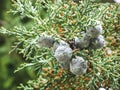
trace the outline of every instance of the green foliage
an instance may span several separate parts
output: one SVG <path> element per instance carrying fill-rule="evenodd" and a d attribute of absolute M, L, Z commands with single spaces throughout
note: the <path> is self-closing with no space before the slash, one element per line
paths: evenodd
<path fill-rule="evenodd" d="M 21 66 L 15 71 L 18 71 L 25 68 L 25 67 L 29 67 L 33 66 L 34 69 L 37 70 L 38 74 L 38 78 L 36 80 L 32 80 L 28 81 L 28 85 L 19 84 L 21 85 L 17 88 L 20 88 L 26 90 L 30 89 L 31 90 L 37 89 L 44 90 L 52 90 L 50 89 L 59 90 L 65 90 L 69 88 L 71 90 L 75 89 L 78 90 L 95 90 L 99 88 L 101 84 L 105 87 L 108 86 L 116 90 L 119 90 L 120 88 L 119 82 L 120 78 L 120 66 L 119 57 L 120 59 L 119 52 L 120 44 L 119 40 L 120 28 L 119 15 L 118 10 L 120 6 L 118 4 L 102 3 L 95 3 L 95 1 L 91 0 L 86 0 L 82 1 L 81 0 L 79 4 L 75 3 L 70 0 L 55 0 L 54 2 L 49 0 L 37 0 L 33 3 L 29 0 L 15 0 L 13 5 L 14 9 L 10 11 L 14 14 L 19 14 L 21 18 L 22 17 L 27 17 L 31 19 L 32 19 L 32 23 L 28 26 L 24 25 L 16 25 L 12 28 L 8 30 L 9 29 L 1 28 L 0 31 L 2 33 L 11 35 L 17 38 L 18 41 L 14 43 L 13 49 L 12 51 L 16 50 L 17 51 L 25 57 L 27 61 L 26 62 L 28 63 L 21 64 Z M 76 36 L 81 38 L 81 34 L 87 27 L 94 26 L 98 23 L 98 21 L 102 22 L 104 31 L 103 35 L 105 36 L 106 41 L 106 45 L 103 49 L 95 50 L 90 50 L 84 49 L 80 51 L 78 50 L 74 50 L 74 54 L 80 55 L 84 57 L 88 62 L 88 64 L 89 64 L 87 73 L 85 75 L 77 76 L 74 75 L 68 71 L 61 69 L 60 68 L 54 57 L 52 52 L 51 49 L 45 48 L 39 48 L 37 45 L 37 41 L 39 37 L 40 36 L 44 33 L 51 36 L 57 40 L 63 39 L 62 40 L 68 41 L 72 39 Z M 108 48 L 113 51 L 110 53 L 108 52 Z M 43 13 L 40 12 L 42 11 Z"/>
<path fill-rule="evenodd" d="M 24 61 L 24 58 L 22 56 L 15 52 L 13 52 L 9 54 L 10 50 L 11 50 L 11 46 L 14 44 L 12 43 L 18 40 L 14 37 L 6 35 L 3 35 L 1 32 L 0 34 L 0 69 L 1 67 L 0 72 L 0 90 L 16 90 L 17 87 L 15 86 L 19 85 L 20 82 L 24 83 L 25 82 L 29 79 L 31 78 L 31 79 L 35 77 L 35 76 L 32 70 L 26 69 L 22 70 L 22 72 L 14 74 L 14 71 L 19 65 L 20 64 Z M 4 26 L 7 29 L 11 28 L 15 25 L 16 25 L 20 24 L 19 25 L 23 23 L 22 20 L 23 20 L 22 18 L 17 16 L 18 15 L 13 16 L 12 14 L 8 14 L 8 11 L 11 7 L 12 9 L 11 4 L 12 2 L 9 0 L 1 0 L 0 7 L 0 27 Z M 26 26 L 28 25 L 27 23 Z"/>

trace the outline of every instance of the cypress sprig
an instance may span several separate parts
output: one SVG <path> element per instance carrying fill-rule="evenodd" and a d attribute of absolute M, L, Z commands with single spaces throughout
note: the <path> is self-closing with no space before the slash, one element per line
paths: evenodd
<path fill-rule="evenodd" d="M 38 71 L 38 77 L 36 80 L 32 80 L 28 81 L 27 85 L 20 84 L 19 88 L 26 90 L 30 89 L 31 90 L 68 90 L 66 89 L 75 90 L 97 90 L 102 84 L 102 87 L 111 87 L 112 89 L 119 90 L 120 88 L 120 64 L 119 60 L 120 56 L 119 54 L 120 52 L 119 47 L 120 49 L 120 35 L 119 37 L 120 31 L 120 18 L 118 10 L 119 10 L 120 5 L 112 3 L 113 4 L 107 3 L 96 3 L 95 1 L 91 0 L 85 0 L 81 1 L 78 3 L 76 3 L 71 0 L 37 0 L 33 1 L 27 0 L 17 0 L 13 2 L 13 9 L 9 11 L 13 13 L 14 14 L 18 14 L 21 18 L 21 16 L 25 16 L 32 19 L 32 24 L 28 26 L 24 25 L 15 26 L 11 29 L 7 29 L 2 27 L 0 30 L 1 33 L 10 35 L 14 36 L 17 40 L 15 43 L 11 52 L 16 51 L 17 51 L 25 57 L 27 61 L 26 62 L 28 63 L 21 64 L 15 72 L 16 72 L 27 67 L 31 67 Z M 74 39 L 74 37 L 82 38 L 82 33 L 85 33 L 87 28 L 97 25 L 98 21 L 102 24 L 103 28 L 103 33 L 102 33 L 105 38 L 106 43 L 104 47 L 100 49 L 94 50 L 92 50 L 88 48 L 78 50 L 74 48 L 73 53 L 73 57 L 77 55 L 83 56 L 85 60 L 88 61 L 88 66 L 87 71 L 84 75 L 78 76 L 76 76 L 73 74 L 68 70 L 61 69 L 61 68 L 55 58 L 51 48 L 39 48 L 37 42 L 40 37 L 44 34 L 52 36 L 56 41 L 65 40 L 63 41 L 69 42 Z"/>

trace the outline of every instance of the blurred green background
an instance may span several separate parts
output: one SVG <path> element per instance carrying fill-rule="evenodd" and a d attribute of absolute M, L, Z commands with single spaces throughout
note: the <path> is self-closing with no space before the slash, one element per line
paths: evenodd
<path fill-rule="evenodd" d="M 11 46 L 14 45 L 14 41 L 16 41 L 16 38 L 12 36 L 8 36 L 6 35 L 0 34 L 0 90 L 16 90 L 18 85 L 21 83 L 25 83 L 30 79 L 34 79 L 35 77 L 34 72 L 31 71 L 33 70 L 25 69 L 19 72 L 15 73 L 14 74 L 14 70 L 22 63 L 26 61 L 25 60 L 22 56 L 22 55 L 17 54 L 16 52 L 12 52 L 10 55 L 9 52 L 12 48 Z M 1 28 L 3 26 L 9 30 L 11 28 L 16 25 L 23 24 L 21 25 L 26 25 L 26 26 L 30 24 L 30 19 L 25 17 L 19 17 L 16 15 L 12 16 L 14 15 L 8 13 L 8 12 L 12 7 L 12 5 L 11 0 L 0 0 L 0 26 Z"/>

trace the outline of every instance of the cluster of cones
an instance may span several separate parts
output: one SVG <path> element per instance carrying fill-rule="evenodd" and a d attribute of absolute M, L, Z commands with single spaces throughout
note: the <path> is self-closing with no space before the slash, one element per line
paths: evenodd
<path fill-rule="evenodd" d="M 52 49 L 52 50 L 54 54 L 54 56 L 59 64 L 60 64 L 61 68 L 67 69 L 71 71 L 73 74 L 77 75 L 81 75 L 85 73 L 86 73 L 87 69 L 87 60 L 84 60 L 84 58 L 80 56 L 75 56 L 73 59 L 72 55 L 73 57 L 73 48 L 72 48 L 69 46 L 71 45 L 66 42 L 62 40 L 58 41 L 57 41 L 53 38 L 52 37 L 43 35 L 43 36 L 40 37 L 38 41 L 38 45 L 41 47 L 53 48 Z M 104 37 L 100 34 L 102 34 L 102 27 L 101 25 L 97 25 L 93 27 L 91 27 L 86 29 L 85 33 L 84 33 L 82 38 L 78 39 L 80 38 L 76 37 L 73 39 L 75 47 L 81 50 L 82 49 L 95 49 L 93 50 L 101 48 L 104 46 Z"/>

